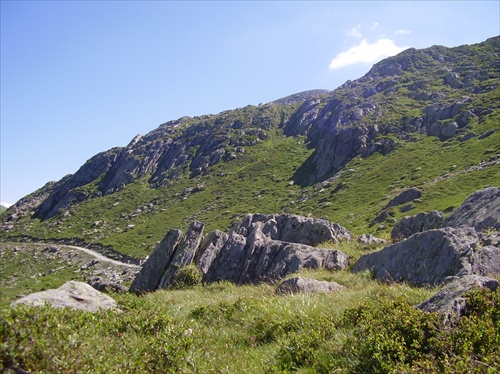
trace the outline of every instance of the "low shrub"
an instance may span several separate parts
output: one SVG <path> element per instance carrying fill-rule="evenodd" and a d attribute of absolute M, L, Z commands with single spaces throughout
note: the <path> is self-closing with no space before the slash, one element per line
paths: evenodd
<path fill-rule="evenodd" d="M 174 277 L 169 285 L 169 288 L 174 289 L 182 289 L 188 287 L 193 287 L 199 285 L 201 285 L 203 276 L 202 272 L 193 264 L 179 268 Z"/>

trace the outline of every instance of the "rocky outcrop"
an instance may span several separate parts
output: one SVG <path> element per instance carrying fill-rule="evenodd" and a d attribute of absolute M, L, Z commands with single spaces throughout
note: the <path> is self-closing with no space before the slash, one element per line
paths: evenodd
<path fill-rule="evenodd" d="M 103 294 L 87 284 L 81 282 L 71 281 L 66 283 L 57 289 L 52 289 L 31 294 L 15 301 L 14 304 L 24 304 L 32 306 L 41 306 L 48 304 L 54 307 L 69 308 L 92 312 L 95 312 L 101 309 L 106 309 L 117 308 L 117 304 L 115 300 L 108 296 Z"/>
<path fill-rule="evenodd" d="M 171 230 L 151 255 L 131 286 L 130 291 L 139 293 L 167 287 L 177 269 L 194 262 L 203 274 L 203 282 L 210 283 L 224 280 L 239 284 L 263 282 L 273 282 L 285 276 L 307 268 L 325 268 L 334 270 L 343 269 L 348 266 L 348 256 L 338 250 L 313 247 L 321 243 L 328 242 L 338 243 L 343 240 L 349 240 L 351 236 L 350 232 L 341 226 L 324 220 L 292 215 L 273 215 L 249 214 L 240 223 L 236 224 L 230 234 L 214 231 L 201 238 L 203 225 L 196 222 L 191 226 L 185 238 L 181 242 L 182 233 L 178 230 Z"/>
<path fill-rule="evenodd" d="M 273 282 L 287 275 L 306 269 L 324 268 L 332 270 L 339 270 L 348 267 L 348 256 L 337 250 L 311 247 L 307 245 L 270 239 L 262 230 L 263 225 L 257 223 L 247 237 L 232 232 L 228 240 L 207 272 L 204 278 L 205 282 L 229 281 L 239 284 L 262 282 Z"/>
<path fill-rule="evenodd" d="M 302 277 L 294 277 L 284 281 L 277 287 L 276 292 L 277 295 L 284 295 L 300 293 L 329 293 L 339 291 L 345 288 L 345 287 L 335 282 L 319 281 L 314 279 Z"/>
<path fill-rule="evenodd" d="M 458 227 L 474 227 L 478 232 L 487 229 L 493 229 L 500 230 L 500 188 L 496 187 L 490 187 L 473 193 L 469 195 L 462 205 L 458 208 L 444 221 L 443 226 Z"/>
<path fill-rule="evenodd" d="M 396 242 L 407 238 L 416 233 L 423 232 L 428 230 L 435 229 L 442 227 L 443 220 L 443 216 L 441 212 L 437 211 L 432 211 L 428 213 L 422 212 L 414 216 L 409 217 L 405 217 L 396 223 L 391 233 L 392 240 Z"/>
<path fill-rule="evenodd" d="M 209 283 L 224 280 L 240 284 L 262 282 L 272 282 L 285 276 L 299 271 L 305 268 L 313 268 L 342 269 L 348 266 L 348 256 L 339 251 L 312 247 L 321 243 L 328 242 L 336 243 L 342 240 L 349 240 L 351 236 L 350 232 L 341 226 L 324 220 L 292 215 L 270 215 L 250 214 L 242 222 L 236 225 L 205 274 L 204 281 Z"/>
<path fill-rule="evenodd" d="M 194 258 L 203 234 L 204 224 L 195 220 L 191 225 L 181 243 L 176 247 L 172 258 L 169 262 L 158 284 L 158 288 L 166 288 L 175 275 L 178 269 L 184 266 L 191 264 Z"/>
<path fill-rule="evenodd" d="M 448 282 L 433 296 L 418 306 L 417 308 L 426 312 L 436 312 L 441 315 L 444 323 L 453 323 L 459 317 L 463 315 L 466 307 L 466 301 L 463 295 L 470 290 L 480 288 L 488 288 L 493 291 L 497 290 L 499 286 L 499 281 L 491 278 L 474 275 L 468 275 L 460 277 L 451 277 L 445 280 Z"/>
<path fill-rule="evenodd" d="M 472 228 L 460 228 L 456 229 L 448 227 L 441 229 L 431 230 L 415 234 L 407 239 L 387 247 L 377 252 L 364 255 L 357 261 L 352 270 L 356 272 L 366 270 L 371 270 L 375 279 L 391 282 L 407 282 L 414 285 L 438 285 L 444 282 L 447 277 L 452 276 L 477 275 L 494 277 L 500 275 L 500 248 L 487 241 Z"/>
<path fill-rule="evenodd" d="M 324 242 L 332 242 L 337 243 L 343 240 L 350 240 L 351 236 L 350 232 L 341 226 L 324 220 L 292 215 L 271 215 L 249 214 L 240 223 L 236 224 L 223 245 L 213 245 L 215 256 L 211 254 L 212 262 L 203 266 L 198 265 L 202 270 L 206 269 L 203 280 L 208 283 L 224 280 L 233 282 L 238 284 L 275 281 L 289 274 L 295 273 L 305 268 L 325 268 L 334 270 L 346 268 L 348 264 L 348 256 L 339 251 L 313 247 Z M 209 257 L 207 249 L 204 249 L 204 256 Z"/>

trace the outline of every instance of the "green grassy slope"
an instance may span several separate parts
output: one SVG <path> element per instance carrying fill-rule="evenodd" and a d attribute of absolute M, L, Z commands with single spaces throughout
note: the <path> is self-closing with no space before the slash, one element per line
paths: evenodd
<path fill-rule="evenodd" d="M 48 308 L 0 308 L 0 336 L 2 340 L 0 368 L 4 370 L 17 368 L 30 372 L 91 372 L 100 373 L 119 372 L 140 373 L 144 372 L 207 373 L 365 373 L 369 372 L 386 373 L 444 372 L 449 373 L 496 372 L 500 365 L 497 349 L 499 340 L 498 313 L 499 292 L 479 291 L 470 296 L 468 313 L 454 328 L 442 329 L 437 314 L 420 312 L 411 306 L 428 298 L 434 291 L 402 285 L 384 285 L 370 280 L 367 274 L 353 275 L 345 271 L 335 272 L 324 271 L 303 274 L 321 279 L 334 280 L 346 286 L 343 291 L 330 294 L 312 294 L 276 296 L 271 286 L 238 286 L 222 283 L 179 290 L 161 291 L 140 297 L 130 294 L 115 294 L 121 310 L 94 313 Z"/>
<path fill-rule="evenodd" d="M 120 192 L 86 201 L 72 208 L 68 217 L 57 217 L 44 221 L 25 218 L 26 223 L 16 234 L 29 233 L 43 238 L 79 237 L 111 246 L 117 251 L 137 257 L 143 257 L 150 253 L 156 242 L 160 240 L 170 227 L 184 229 L 195 219 L 205 223 L 207 231 L 217 229 L 227 230 L 247 213 L 288 213 L 323 217 L 343 225 L 357 234 L 375 231 L 379 226 L 369 227 L 369 224 L 394 196 L 406 188 L 416 187 L 422 190 L 424 196 L 414 203 L 415 209 L 403 214 L 395 207 L 389 212 L 395 219 L 422 211 L 454 209 L 461 204 L 468 194 L 490 185 L 499 186 L 500 165 L 496 155 L 500 153 L 500 131 L 482 140 L 478 136 L 463 143 L 456 137 L 444 142 L 434 137 L 420 136 L 411 141 L 400 141 L 397 149 L 385 156 L 376 153 L 364 159 L 358 158 L 351 161 L 335 180 L 324 184 L 303 188 L 291 184 L 290 179 L 296 169 L 311 153 L 300 139 L 275 135 L 255 147 L 250 147 L 241 158 L 214 166 L 209 175 L 189 179 L 185 177 L 158 189 L 149 188 L 143 179 L 127 186 Z M 480 134 L 497 125 L 493 116 L 475 129 Z M 187 192 L 192 186 L 200 186 L 198 192 Z M 392 226 L 390 221 L 382 231 L 388 233 Z"/>

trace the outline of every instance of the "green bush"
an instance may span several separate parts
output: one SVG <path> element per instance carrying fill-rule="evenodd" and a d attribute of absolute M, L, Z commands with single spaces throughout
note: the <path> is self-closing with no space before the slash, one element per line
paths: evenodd
<path fill-rule="evenodd" d="M 287 372 L 309 367 L 310 372 L 325 373 L 335 370 L 351 373 L 408 373 L 431 372 L 456 373 L 496 373 L 500 367 L 498 348 L 500 344 L 500 293 L 483 289 L 469 292 L 466 296 L 467 306 L 465 315 L 461 317 L 455 326 L 443 326 L 437 313 L 426 313 L 419 310 L 402 298 L 385 299 L 348 309 L 336 323 L 319 326 L 290 335 L 278 352 L 277 357 L 278 368 Z"/>
<path fill-rule="evenodd" d="M 174 289 L 180 289 L 188 287 L 193 287 L 199 285 L 201 285 L 203 276 L 202 272 L 193 264 L 191 264 L 180 268 L 176 273 L 170 284 L 169 283 L 169 288 Z"/>

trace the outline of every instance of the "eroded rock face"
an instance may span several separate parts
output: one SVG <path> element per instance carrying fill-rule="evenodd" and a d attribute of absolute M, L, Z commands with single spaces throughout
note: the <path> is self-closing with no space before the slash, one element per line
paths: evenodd
<path fill-rule="evenodd" d="M 83 282 L 69 281 L 57 289 L 52 289 L 40 292 L 34 293 L 15 301 L 14 304 L 24 304 L 34 306 L 42 306 L 47 303 L 53 307 L 78 309 L 91 312 L 95 312 L 101 309 L 117 308 L 117 304 L 115 300 L 108 296 L 103 294 L 95 289 L 91 286 Z"/>
<path fill-rule="evenodd" d="M 441 314 L 445 323 L 453 323 L 455 319 L 463 314 L 466 306 L 463 294 L 473 289 L 482 288 L 486 287 L 493 291 L 498 290 L 499 282 L 495 279 L 474 275 L 467 275 L 462 277 L 450 277 L 445 285 L 433 296 L 418 306 L 417 308 L 426 312 L 437 312 Z"/>
<path fill-rule="evenodd" d="M 339 291 L 345 288 L 345 287 L 335 282 L 319 281 L 314 279 L 302 277 L 295 277 L 284 281 L 278 286 L 276 290 L 276 294 L 281 295 L 293 294 L 300 293 L 329 293 Z"/>
<path fill-rule="evenodd" d="M 477 231 L 481 231 L 485 229 L 493 229 L 500 230 L 500 188 L 496 187 L 490 187 L 473 193 L 469 195 L 462 205 L 458 208 L 444 221 L 443 226 L 458 227 L 474 227 Z"/>
<path fill-rule="evenodd" d="M 209 233 L 203 238 L 201 242 L 198 250 L 196 254 L 195 262 L 197 266 L 203 274 L 206 274 L 213 262 L 217 257 L 220 250 L 228 239 L 228 234 L 218 230 L 216 230 Z"/>
<path fill-rule="evenodd" d="M 444 282 L 447 277 L 452 276 L 477 275 L 494 277 L 500 274 L 500 249 L 492 245 L 483 246 L 483 241 L 473 228 L 456 228 L 447 227 L 442 229 L 431 230 L 416 234 L 403 241 L 386 247 L 380 251 L 362 256 L 353 267 L 353 271 L 371 270 L 376 279 L 391 282 L 407 282 L 414 285 L 438 285 Z"/>

